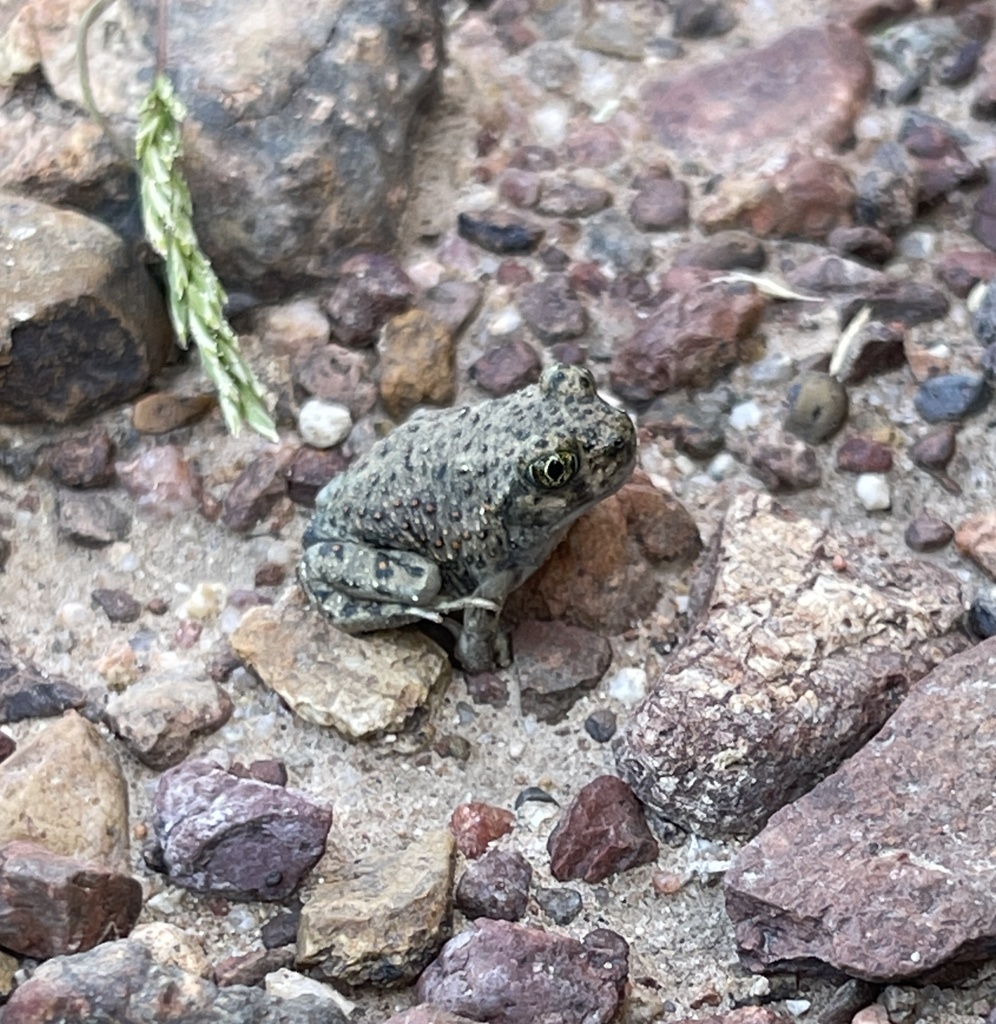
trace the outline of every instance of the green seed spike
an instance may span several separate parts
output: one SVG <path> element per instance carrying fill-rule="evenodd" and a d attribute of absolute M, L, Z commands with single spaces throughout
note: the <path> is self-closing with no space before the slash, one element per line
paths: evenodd
<path fill-rule="evenodd" d="M 198 241 L 191 217 L 192 207 L 189 190 L 179 165 L 182 154 L 179 126 L 187 113 L 166 75 L 158 73 L 140 108 L 135 150 L 139 164 L 141 205 L 144 225 L 150 244 L 165 261 L 170 315 L 179 345 L 186 347 L 191 337 L 198 349 L 204 371 L 215 386 L 222 415 L 230 432 L 237 436 L 243 423 L 270 441 L 278 441 L 277 431 L 266 407 L 264 390 L 243 358 L 234 332 L 222 314 L 226 295 Z"/>

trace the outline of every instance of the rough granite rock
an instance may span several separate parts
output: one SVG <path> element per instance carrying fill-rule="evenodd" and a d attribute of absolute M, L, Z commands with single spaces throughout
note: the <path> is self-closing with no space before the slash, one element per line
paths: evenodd
<path fill-rule="evenodd" d="M 153 851 L 173 885 L 236 900 L 280 900 L 288 896 L 323 854 L 333 812 L 314 803 L 303 793 L 235 774 L 211 758 L 190 759 L 162 774 L 153 797 L 153 823 L 157 848 Z"/>
<path fill-rule="evenodd" d="M 147 1024 L 151 1021 L 194 1024 L 346 1024 L 346 1018 L 327 1002 L 311 997 L 286 1000 L 269 995 L 261 989 L 238 986 L 220 988 L 208 980 L 175 967 L 159 964 L 141 943 L 128 939 L 106 943 L 86 953 L 55 958 L 40 966 L 13 994 L 3 1009 L 4 1024 Z"/>
<path fill-rule="evenodd" d="M 5 258 L 0 264 L 0 423 L 69 423 L 122 403 L 142 390 L 151 376 L 161 368 L 172 348 L 172 335 L 163 301 L 151 275 L 121 238 L 106 226 L 81 214 L 6 194 L 0 194 L 0 237 L 5 238 Z"/>
<path fill-rule="evenodd" d="M 0 844 L 0 945 L 21 955 L 40 959 L 87 950 L 104 941 L 128 935 L 142 908 L 142 886 L 136 879 L 93 863 L 55 854 L 37 844 L 16 840 Z"/>
<path fill-rule="evenodd" d="M 503 921 L 481 919 L 446 943 L 438 958 L 423 973 L 415 987 L 418 998 L 474 1020 L 485 1020 L 493 1024 L 603 1024 L 614 1018 L 622 1000 L 628 974 L 628 946 L 620 936 L 604 928 L 589 933 L 582 942 L 569 937 Z"/>
<path fill-rule="evenodd" d="M 83 691 L 62 677 L 50 677 L 42 673 L 38 666 L 29 660 L 14 657 L 9 646 L 0 639 L 0 724 L 8 724 L 28 719 L 59 716 L 68 709 L 80 710 L 87 700 Z"/>
<path fill-rule="evenodd" d="M 462 855 L 469 859 L 479 858 L 486 850 L 491 842 L 511 832 L 515 823 L 515 816 L 511 811 L 481 802 L 468 802 L 457 806 L 450 817 L 449 828 L 454 836 L 457 847 Z"/>
<path fill-rule="evenodd" d="M 644 111 L 659 142 L 684 154 L 703 156 L 713 170 L 741 166 L 751 155 L 780 145 L 809 150 L 821 142 L 840 147 L 851 138 L 854 124 L 873 83 L 873 66 L 867 49 L 859 34 L 842 26 L 824 25 L 792 29 L 763 48 L 754 49 L 713 64 L 706 64 L 679 76 L 665 76 L 644 89 Z"/>
<path fill-rule="evenodd" d="M 458 880 L 454 893 L 454 905 L 469 919 L 483 917 L 513 921 L 520 920 L 526 912 L 533 868 L 518 850 L 493 849 L 487 852 L 469 865 Z"/>
<path fill-rule="evenodd" d="M 658 845 L 647 826 L 641 806 L 626 783 L 614 776 L 604 775 L 595 779 L 580 790 L 549 837 L 547 845 L 551 860 L 551 872 L 558 881 L 580 878 L 594 885 L 615 873 L 653 862 L 658 856 Z"/>
<path fill-rule="evenodd" d="M 435 955 L 450 929 L 455 843 L 449 831 L 437 831 L 409 845 L 403 852 L 370 856 L 350 865 L 343 877 L 316 885 L 301 912 L 296 951 L 297 962 L 322 979 L 354 986 L 364 984 L 389 985 L 412 981 Z"/>
<path fill-rule="evenodd" d="M 959 583 L 946 571 L 929 563 L 883 561 L 872 547 L 843 538 L 814 522 L 782 510 L 768 496 L 741 491 L 731 503 L 697 587 L 696 621 L 686 643 L 671 659 L 617 741 L 616 756 L 620 773 L 646 805 L 682 827 L 712 838 L 753 836 L 776 810 L 805 793 L 855 751 L 880 727 L 914 683 L 965 640 L 950 633 L 962 613 Z"/>
<path fill-rule="evenodd" d="M 300 717 L 319 725 L 334 727 L 349 739 L 362 739 L 381 732 L 400 730 L 415 710 L 424 704 L 437 686 L 442 687 L 450 679 L 451 666 L 443 651 L 421 633 L 410 631 L 385 631 L 370 637 L 354 637 L 343 633 L 295 597 L 277 605 L 249 609 L 230 638 L 233 648 Z"/>
<path fill-rule="evenodd" d="M 178 93 L 190 112 L 184 127 L 184 168 L 191 185 L 197 231 L 218 272 L 228 285 L 264 295 L 303 280 L 332 277 L 334 257 L 349 245 L 390 246 L 407 199 L 413 150 L 411 139 L 420 112 L 434 92 L 442 54 L 440 15 L 431 0 L 265 0 L 248 19 L 239 0 L 223 0 L 207 5 L 177 6 L 170 15 L 170 64 L 184 72 L 174 77 Z M 97 20 L 89 36 L 90 74 L 97 104 L 125 137 L 133 135 L 137 110 L 155 62 L 155 0 L 138 0 L 130 5 L 114 5 Z M 18 0 L 0 32 L 0 46 L 9 58 L 0 76 L 0 91 L 38 69 L 63 106 L 74 105 L 86 125 L 74 55 L 77 31 L 87 0 L 52 5 L 44 0 Z M 84 132 L 52 176 L 69 176 L 101 137 Z M 3 136 L 17 130 L 31 146 L 32 122 L 2 123 Z M 96 186 L 96 179 L 78 183 L 77 193 Z M 27 176 L 17 187 L 31 187 Z"/>
<path fill-rule="evenodd" d="M 996 867 L 991 854 L 996 841 L 996 802 L 992 782 L 996 769 L 996 637 L 949 658 L 918 683 L 878 734 L 835 772 L 798 801 L 776 813 L 763 831 L 739 853 L 725 879 L 727 905 L 744 961 L 751 970 L 778 971 L 805 968 L 836 970 L 874 982 L 899 983 L 949 964 L 989 957 L 996 939 Z"/>
<path fill-rule="evenodd" d="M 54 853 L 93 862 L 117 872 L 128 871 L 128 790 L 115 752 L 96 727 L 71 710 L 18 747 L 0 766 L 0 842 L 18 838 L 44 846 Z M 79 813 L 82 806 L 88 809 L 86 814 Z"/>

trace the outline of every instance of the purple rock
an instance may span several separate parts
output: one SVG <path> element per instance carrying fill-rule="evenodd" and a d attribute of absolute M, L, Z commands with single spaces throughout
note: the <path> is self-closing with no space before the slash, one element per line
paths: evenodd
<path fill-rule="evenodd" d="M 165 870 L 172 883 L 197 891 L 237 899 L 276 901 L 288 896 L 323 853 L 332 818 L 332 811 L 314 804 L 301 792 L 234 775 L 210 758 L 190 759 L 162 774 L 153 801 L 155 832 Z"/>
<path fill-rule="evenodd" d="M 533 870 L 519 851 L 494 849 L 486 852 L 466 869 L 457 884 L 454 898 L 455 906 L 470 918 L 483 917 L 517 922 L 525 914 Z"/>

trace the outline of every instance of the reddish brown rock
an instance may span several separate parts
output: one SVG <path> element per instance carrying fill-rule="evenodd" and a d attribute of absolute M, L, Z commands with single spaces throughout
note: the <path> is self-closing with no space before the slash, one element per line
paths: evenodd
<path fill-rule="evenodd" d="M 349 458 L 339 449 L 320 450 L 305 446 L 295 452 L 285 472 L 287 480 L 287 493 L 293 502 L 314 508 L 317 493 L 336 475 L 344 471 L 349 466 Z"/>
<path fill-rule="evenodd" d="M 846 172 L 836 161 L 795 154 L 782 169 L 772 174 L 743 178 L 730 178 L 720 187 L 714 200 L 701 212 L 700 223 L 705 231 L 736 228 L 748 230 L 758 237 L 800 238 L 812 241 L 823 241 L 837 228 L 851 224 L 857 194 Z"/>
<path fill-rule="evenodd" d="M 91 592 L 91 601 L 94 607 L 99 607 L 107 616 L 110 621 L 128 623 L 137 621 L 142 611 L 142 604 L 127 591 L 121 589 L 97 588 Z"/>
<path fill-rule="evenodd" d="M 558 342 L 583 335 L 588 325 L 588 316 L 584 306 L 578 298 L 567 278 L 559 274 L 551 274 L 543 280 L 525 288 L 518 303 L 524 320 L 537 337 L 548 343 Z"/>
<path fill-rule="evenodd" d="M 996 278 L 996 252 L 981 250 L 951 250 L 941 255 L 934 266 L 934 277 L 941 281 L 958 297 L 965 298 L 976 284 L 981 281 L 988 282 Z"/>
<path fill-rule="evenodd" d="M 639 473 L 629 484 L 581 517 L 541 569 L 510 597 L 505 610 L 511 622 L 533 619 L 556 619 L 609 635 L 620 633 L 653 610 L 662 593 L 661 566 L 668 563 L 681 563 L 696 557 L 701 547 L 698 529 L 690 514 L 677 499 L 656 489 Z"/>
<path fill-rule="evenodd" d="M 163 445 L 149 449 L 127 462 L 117 462 L 116 469 L 118 476 L 139 510 L 155 518 L 165 519 L 181 513 L 195 510 L 199 505 L 202 488 L 201 478 L 180 448 L 174 445 Z"/>
<path fill-rule="evenodd" d="M 88 950 L 103 941 L 128 935 L 142 907 L 142 887 L 136 879 L 95 864 L 56 854 L 34 843 L 16 840 L 0 845 L 0 945 L 21 955 L 44 958 Z"/>
<path fill-rule="evenodd" d="M 393 256 L 375 252 L 363 252 L 349 258 L 340 266 L 340 276 L 325 303 L 325 309 L 329 316 L 334 337 L 343 344 L 358 347 L 373 344 L 377 330 L 392 316 L 408 310 L 414 295 L 414 285 Z"/>
<path fill-rule="evenodd" d="M 747 460 L 750 467 L 762 481 L 765 487 L 772 493 L 793 492 L 819 486 L 821 479 L 819 464 L 814 448 L 802 440 L 776 430 L 758 439 L 747 446 Z"/>
<path fill-rule="evenodd" d="M 956 452 L 959 424 L 944 424 L 920 438 L 909 448 L 909 455 L 915 465 L 931 474 L 949 493 L 961 494 L 961 486 L 947 474 L 947 467 Z"/>
<path fill-rule="evenodd" d="M 995 842 L 996 803 L 991 781 L 996 770 L 996 745 L 991 740 L 996 713 L 996 638 L 949 658 L 916 684 L 880 733 L 810 793 L 773 817 L 765 830 L 738 855 L 725 879 L 727 905 L 744 961 L 751 970 L 777 971 L 816 963 L 866 980 L 893 983 L 920 976 L 949 962 L 986 958 L 996 938 L 996 870 L 990 854 Z"/>
<path fill-rule="evenodd" d="M 848 260 L 832 254 L 821 254 L 795 267 L 786 273 L 786 280 L 795 290 L 815 294 L 823 295 L 867 289 L 886 280 L 885 275 L 879 271 L 852 260 Z"/>
<path fill-rule="evenodd" d="M 448 942 L 436 960 L 424 971 L 416 986 L 417 998 L 476 1020 L 489 1019 L 507 1024 L 607 1024 L 619 1009 L 628 976 L 628 945 L 619 935 L 604 928 L 589 933 L 583 941 L 507 922 L 482 919 Z"/>
<path fill-rule="evenodd" d="M 602 188 L 587 186 L 568 181 L 568 182 L 545 182 L 537 206 L 537 211 L 547 216 L 569 218 L 587 217 L 607 207 L 611 202 L 611 193 Z"/>
<path fill-rule="evenodd" d="M 658 857 L 658 846 L 648 828 L 640 805 L 630 788 L 616 776 L 604 775 L 595 779 L 581 789 L 550 836 L 547 845 L 551 860 L 551 873 L 559 881 L 579 878 L 593 884 L 601 881 L 613 874 L 653 862 Z"/>
<path fill-rule="evenodd" d="M 84 488 L 105 486 L 113 481 L 115 474 L 113 461 L 117 446 L 105 428 L 94 428 L 84 435 L 68 438 L 56 444 L 49 452 L 47 460 L 53 476 L 62 486 Z"/>
<path fill-rule="evenodd" d="M 558 621 L 527 621 L 518 625 L 511 636 L 514 660 L 520 679 L 522 710 L 547 723 L 559 722 L 580 698 L 598 684 L 611 662 L 612 650 L 607 639 L 590 631 Z"/>
<path fill-rule="evenodd" d="M 457 806 L 451 816 L 449 827 L 454 836 L 457 847 L 462 854 L 469 859 L 480 857 L 487 849 L 491 842 L 511 832 L 515 821 L 515 815 L 510 811 L 481 802 L 472 802 Z"/>
<path fill-rule="evenodd" d="M 502 175 L 499 184 L 499 195 L 514 205 L 523 208 L 530 208 L 535 206 L 539 199 L 541 182 L 540 175 L 533 172 L 511 168 Z"/>
<path fill-rule="evenodd" d="M 613 388 L 626 399 L 645 402 L 659 394 L 687 387 L 707 387 L 740 358 L 742 351 L 759 325 L 766 303 L 765 297 L 750 286 L 706 285 L 671 296 L 616 352 L 610 369 Z"/>
<path fill-rule="evenodd" d="M 741 231 L 720 231 L 704 239 L 679 250 L 675 255 L 673 263 L 675 267 L 693 266 L 713 270 L 723 270 L 738 269 L 761 270 L 767 262 L 767 255 L 762 243 L 749 233 Z"/>
<path fill-rule="evenodd" d="M 909 524 L 904 533 L 904 538 L 907 545 L 912 550 L 922 553 L 939 550 L 947 546 L 954 538 L 954 529 L 943 519 L 925 512 L 920 512 Z"/>
<path fill-rule="evenodd" d="M 443 325 L 453 337 L 457 337 L 478 310 L 483 293 L 483 287 L 478 282 L 455 280 L 446 280 L 429 289 L 422 298 L 421 307 L 437 322 Z"/>
<path fill-rule="evenodd" d="M 959 551 L 971 559 L 992 578 L 996 579 L 996 512 L 986 511 L 967 519 L 958 528 L 954 539 Z"/>
<path fill-rule="evenodd" d="M 213 972 L 213 979 L 219 987 L 238 986 L 258 986 L 263 985 L 266 975 L 272 972 L 293 967 L 295 957 L 293 949 L 285 947 L 276 949 L 254 950 L 245 954 L 226 957 L 216 963 Z"/>
<path fill-rule="evenodd" d="M 682 827 L 710 837 L 754 835 L 772 813 L 824 778 L 883 724 L 910 687 L 947 652 L 965 645 L 957 635 L 947 636 L 962 615 L 958 581 L 943 569 L 922 561 L 892 562 L 815 522 L 781 510 L 769 496 L 743 491 L 732 501 L 719 536 L 693 588 L 692 629 L 687 643 L 673 655 L 623 732 L 616 754 L 619 771 L 646 805 Z"/>
<path fill-rule="evenodd" d="M 501 397 L 537 381 L 542 368 L 540 357 L 533 347 L 520 338 L 510 338 L 499 342 L 485 351 L 483 355 L 470 367 L 470 375 L 480 387 L 494 397 Z"/>
<path fill-rule="evenodd" d="M 827 236 L 827 243 L 834 252 L 844 256 L 853 256 L 868 263 L 880 266 L 888 262 L 895 254 L 895 244 L 889 236 L 873 227 L 866 226 L 837 227 Z"/>
<path fill-rule="evenodd" d="M 264 451 L 250 462 L 235 480 L 224 499 L 221 518 L 223 523 L 234 532 L 247 532 L 269 514 L 277 503 L 287 492 L 286 470 L 293 457 L 292 450 L 274 449 Z"/>
<path fill-rule="evenodd" d="M 300 360 L 294 363 L 294 380 L 310 396 L 346 405 L 355 422 L 372 411 L 377 399 L 377 389 L 372 377 L 373 361 L 372 354 L 337 345 L 329 344 L 312 349 Z"/>
<path fill-rule="evenodd" d="M 202 394 L 185 396 L 167 392 L 155 392 L 142 397 L 135 402 L 132 409 L 132 422 L 135 429 L 142 433 L 158 435 L 163 434 L 193 422 L 205 414 L 217 404 L 217 398 L 212 394 Z"/>
<path fill-rule="evenodd" d="M 644 92 L 644 113 L 660 143 L 689 155 L 704 157 L 712 167 L 740 166 L 750 155 L 782 144 L 806 150 L 821 142 L 840 147 L 852 137 L 854 121 L 862 109 L 874 78 L 870 56 L 860 36 L 845 27 L 827 25 L 793 29 L 767 46 L 652 83 Z"/>
<path fill-rule="evenodd" d="M 569 162 L 579 167 L 604 168 L 621 157 L 623 150 L 620 140 L 614 129 L 609 124 L 597 124 L 586 122 L 568 134 L 564 146 Z"/>
<path fill-rule="evenodd" d="M 454 906 L 470 919 L 481 917 L 517 922 L 525 914 L 533 870 L 519 851 L 494 849 L 486 852 L 466 869 L 458 881 L 454 894 Z"/>
<path fill-rule="evenodd" d="M 630 218 L 637 227 L 645 231 L 666 231 L 685 226 L 688 221 L 688 189 L 684 182 L 668 179 L 662 179 L 649 182 L 639 191 L 630 204 L 629 211 Z"/>
<path fill-rule="evenodd" d="M 885 473 L 891 470 L 893 462 L 893 455 L 889 446 L 865 437 L 855 436 L 845 440 L 837 451 L 836 462 L 838 471 L 854 473 Z"/>

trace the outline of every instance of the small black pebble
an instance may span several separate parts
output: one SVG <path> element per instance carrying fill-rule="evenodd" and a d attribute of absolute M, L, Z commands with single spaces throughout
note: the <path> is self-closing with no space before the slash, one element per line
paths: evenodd
<path fill-rule="evenodd" d="M 582 895 L 576 890 L 568 888 L 538 888 L 535 894 L 536 900 L 546 915 L 558 925 L 568 925 L 579 915 L 583 907 Z"/>
<path fill-rule="evenodd" d="M 968 613 L 968 623 L 971 630 L 979 639 L 983 640 L 996 636 L 996 593 L 992 592 L 986 593 L 980 593 L 971 604 Z"/>
<path fill-rule="evenodd" d="M 531 786 L 522 790 L 517 796 L 514 803 L 514 807 L 517 811 L 524 804 L 528 802 L 540 802 L 553 804 L 559 806 L 558 801 L 544 790 L 539 787 Z"/>
<path fill-rule="evenodd" d="M 602 743 L 608 742 L 615 734 L 617 726 L 617 719 L 615 713 L 608 709 L 599 709 L 588 716 L 584 724 L 585 731 L 595 742 Z"/>

